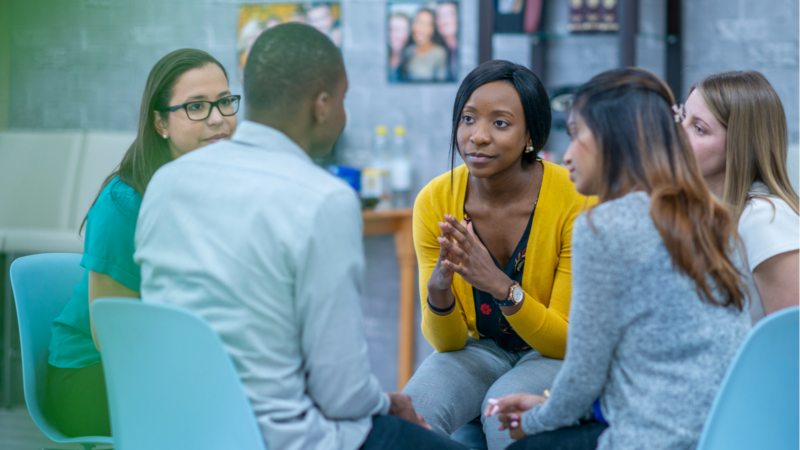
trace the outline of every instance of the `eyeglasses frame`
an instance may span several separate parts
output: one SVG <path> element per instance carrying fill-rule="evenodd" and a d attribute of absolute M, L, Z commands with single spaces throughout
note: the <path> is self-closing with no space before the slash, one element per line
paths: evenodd
<path fill-rule="evenodd" d="M 202 121 L 207 120 L 210 116 L 215 106 L 223 117 L 228 117 L 237 114 L 238 110 L 238 106 L 241 100 L 241 95 L 231 95 L 219 99 L 213 102 L 209 101 L 194 101 L 165 108 L 164 111 L 173 112 L 180 109 L 184 109 L 189 120 L 194 121 Z M 207 117 L 201 119 L 193 119 L 190 117 L 187 109 L 190 104 L 205 102 L 210 104 Z M 219 106 L 220 102 L 227 99 L 235 99 L 237 106 L 236 110 L 231 114 L 226 114 L 222 112 Z"/>

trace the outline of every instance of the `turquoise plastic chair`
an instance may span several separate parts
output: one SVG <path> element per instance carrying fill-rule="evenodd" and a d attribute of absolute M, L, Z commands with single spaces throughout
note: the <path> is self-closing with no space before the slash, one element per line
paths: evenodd
<path fill-rule="evenodd" d="M 721 384 L 705 424 L 697 450 L 776 449 L 798 449 L 800 445 L 800 405 L 799 316 L 798 306 L 782 310 L 765 317 L 753 328 L 736 354 Z"/>
<path fill-rule="evenodd" d="M 82 279 L 85 270 L 80 266 L 81 254 L 41 254 L 17 258 L 10 267 L 10 279 L 16 305 L 20 335 L 24 395 L 28 410 L 35 424 L 50 439 L 60 444 L 77 443 L 89 450 L 97 445 L 112 445 L 112 437 L 92 436 L 71 438 L 59 431 L 50 419 L 45 393 L 47 370 L 48 348 L 51 337 L 51 329 L 54 319 L 60 314 L 73 293 L 73 289 Z"/>
<path fill-rule="evenodd" d="M 242 449 L 265 450 L 265 445 L 250 404 L 245 394 L 237 372 L 219 337 L 203 319 L 188 310 L 168 305 L 142 303 L 129 299 L 97 299 L 91 306 L 95 330 L 102 351 L 115 449 L 123 450 L 191 449 L 195 450 Z"/>

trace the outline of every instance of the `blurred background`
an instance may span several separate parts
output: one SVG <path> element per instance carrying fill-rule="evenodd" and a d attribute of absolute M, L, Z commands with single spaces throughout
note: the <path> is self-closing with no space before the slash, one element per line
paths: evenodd
<path fill-rule="evenodd" d="M 314 4 L 283 1 L 244 3 L 231 0 L 0 0 L 0 261 L 2 265 L 2 355 L 0 367 L 0 449 L 30 448 L 47 443 L 28 418 L 23 399 L 16 322 L 7 269 L 15 257 L 38 252 L 82 251 L 77 229 L 104 177 L 112 170 L 134 137 L 145 80 L 154 63 L 172 50 L 191 46 L 209 52 L 227 68 L 233 94 L 242 94 L 241 69 L 248 46 L 261 30 L 281 21 L 302 20 L 326 31 L 342 50 L 351 86 L 345 101 L 349 121 L 330 159 L 319 163 L 361 170 L 374 165 L 379 152 L 395 152 L 411 166 L 403 191 L 411 200 L 423 185 L 449 169 L 448 154 L 454 98 L 460 81 L 483 60 L 506 59 L 529 67 L 544 81 L 557 110 L 563 95 L 601 71 L 622 66 L 639 66 L 665 78 L 682 102 L 695 80 L 717 71 L 753 69 L 762 72 L 780 95 L 787 115 L 790 142 L 789 171 L 797 190 L 799 125 L 798 0 L 465 0 L 453 2 L 354 0 Z M 398 307 L 398 264 L 392 235 L 365 237 L 367 268 L 363 305 L 373 368 L 385 390 L 397 388 Z M 557 114 L 543 157 L 559 163 L 569 141 Z M 427 45 L 439 53 L 436 71 L 424 71 L 408 57 L 410 45 Z M 414 365 L 433 352 L 415 326 Z M 402 127 L 400 149 L 386 150 L 380 136 L 394 140 L 397 127 Z M 421 9 L 432 11 L 426 37 Z"/>

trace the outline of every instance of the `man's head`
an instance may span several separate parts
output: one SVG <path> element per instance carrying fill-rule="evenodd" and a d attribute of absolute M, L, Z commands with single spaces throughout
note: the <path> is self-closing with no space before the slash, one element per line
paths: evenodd
<path fill-rule="evenodd" d="M 313 157 L 320 157 L 328 154 L 344 127 L 346 120 L 343 102 L 348 85 L 347 78 L 341 53 L 329 38 L 311 26 L 295 23 L 289 23 L 276 26 L 262 33 L 253 45 L 247 59 L 244 76 L 244 90 L 248 119 L 273 127 L 285 133 Z"/>

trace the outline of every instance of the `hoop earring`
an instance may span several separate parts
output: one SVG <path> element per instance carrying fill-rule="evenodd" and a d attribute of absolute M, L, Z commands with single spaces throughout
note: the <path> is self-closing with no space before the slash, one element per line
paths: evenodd
<path fill-rule="evenodd" d="M 531 153 L 535 151 L 535 147 L 531 145 L 530 146 L 526 146 L 525 149 L 524 153 Z"/>

